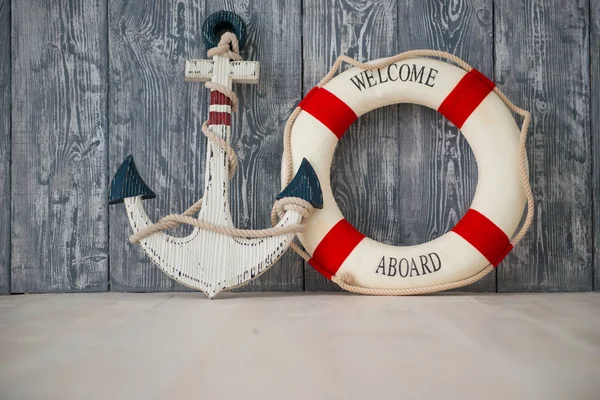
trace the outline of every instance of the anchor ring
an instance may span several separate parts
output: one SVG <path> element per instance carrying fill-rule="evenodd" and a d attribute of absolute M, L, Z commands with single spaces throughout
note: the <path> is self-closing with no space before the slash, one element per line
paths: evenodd
<path fill-rule="evenodd" d="M 232 12 L 222 10 L 210 15 L 203 24 L 202 29 L 202 36 L 206 46 L 209 48 L 217 47 L 222 35 L 226 32 L 231 32 L 235 34 L 239 42 L 240 49 L 242 49 L 245 43 L 247 37 L 245 24 L 240 16 Z"/>

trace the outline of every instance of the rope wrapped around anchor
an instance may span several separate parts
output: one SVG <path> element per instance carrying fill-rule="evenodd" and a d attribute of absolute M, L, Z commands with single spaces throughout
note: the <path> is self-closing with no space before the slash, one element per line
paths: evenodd
<path fill-rule="evenodd" d="M 181 214 L 171 214 L 164 217 L 155 223 L 140 230 L 129 238 L 130 242 L 135 244 L 155 233 L 174 228 L 183 224 L 187 224 L 197 228 L 216 232 L 233 237 L 257 238 L 268 237 L 300 232 L 304 230 L 304 221 L 313 213 L 313 206 L 306 200 L 296 197 L 285 197 L 275 202 L 271 213 L 272 228 L 262 229 L 242 229 L 212 224 L 192 217 L 201 210 L 203 202 L 202 197 Z M 226 55 L 229 59 L 238 61 L 242 59 L 239 53 L 239 42 L 235 34 L 226 31 L 221 37 L 220 41 L 216 47 L 210 49 L 207 54 L 211 57 L 217 55 Z M 208 126 L 208 120 L 202 124 L 202 132 L 208 139 L 223 149 L 228 156 L 229 170 L 229 180 L 235 175 L 238 163 L 238 159 L 234 150 L 227 142 L 216 135 Z M 215 82 L 210 81 L 205 83 L 206 88 L 220 92 L 232 101 L 231 111 L 235 112 L 238 107 L 238 99 L 236 94 L 228 88 Z M 302 215 L 302 223 L 276 227 L 277 224 L 286 211 L 296 211 Z M 297 252 L 302 251 L 292 242 L 291 247 Z"/>

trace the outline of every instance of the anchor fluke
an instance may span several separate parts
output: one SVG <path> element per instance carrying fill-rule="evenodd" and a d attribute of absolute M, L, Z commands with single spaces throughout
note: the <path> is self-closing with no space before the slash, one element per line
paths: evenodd
<path fill-rule="evenodd" d="M 316 173 L 311 165 L 306 158 L 303 158 L 302 162 L 296 174 L 290 183 L 282 191 L 276 198 L 277 200 L 287 197 L 297 197 L 307 201 L 314 207 L 319 209 L 323 209 L 323 196 L 319 180 Z"/>
<path fill-rule="evenodd" d="M 109 204 L 115 204 L 122 203 L 125 198 L 141 196 L 144 199 L 151 199 L 156 197 L 155 193 L 148 187 L 141 177 L 137 169 L 132 155 L 129 155 L 123 162 L 112 179 L 109 197 Z"/>

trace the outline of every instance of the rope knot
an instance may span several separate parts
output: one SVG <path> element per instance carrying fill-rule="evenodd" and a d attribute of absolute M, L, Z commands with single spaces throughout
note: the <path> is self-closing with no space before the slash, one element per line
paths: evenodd
<path fill-rule="evenodd" d="M 281 218 L 282 218 L 286 211 L 294 211 L 300 213 L 302 216 L 302 223 L 306 219 L 313 213 L 314 207 L 307 201 L 301 198 L 295 197 L 286 197 L 276 201 L 274 204 L 271 215 L 271 221 L 273 226 L 275 226 Z"/>
<path fill-rule="evenodd" d="M 227 54 L 228 57 L 233 60 L 239 61 L 242 59 L 239 53 L 239 42 L 236 35 L 231 32 L 227 32 L 222 35 L 220 40 L 217 46 L 208 50 L 207 55 L 210 57 L 217 55 Z"/>

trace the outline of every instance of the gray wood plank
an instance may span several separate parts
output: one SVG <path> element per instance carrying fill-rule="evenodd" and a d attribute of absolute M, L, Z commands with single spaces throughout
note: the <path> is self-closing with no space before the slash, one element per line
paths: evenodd
<path fill-rule="evenodd" d="M 248 60 L 260 61 L 260 79 L 258 85 L 234 85 L 240 101 L 240 109 L 233 117 L 232 144 L 240 159 L 237 173 L 231 182 L 230 195 L 233 219 L 236 226 L 247 228 L 270 228 L 270 212 L 276 197 L 280 190 L 280 170 L 283 147 L 283 131 L 287 119 L 301 97 L 302 80 L 301 25 L 301 0 L 265 0 L 258 2 L 249 2 L 245 0 L 207 2 L 207 15 L 225 8 L 241 16 L 246 23 L 248 34 L 247 46 L 242 50 L 242 56 Z M 304 286 L 303 260 L 290 249 L 272 268 L 255 280 L 239 290 L 245 291 L 302 291 Z"/>
<path fill-rule="evenodd" d="M 595 290 L 600 292 L 600 233 L 598 227 L 600 227 L 600 137 L 600 1 L 594 0 L 590 0 L 591 9 L 590 12 L 590 49 L 591 95 L 590 100 L 591 122 L 591 131 L 593 166 L 592 176 L 593 188 L 593 205 L 594 215 L 593 224 L 594 244 Z"/>
<path fill-rule="evenodd" d="M 183 66 L 186 58 L 206 58 L 206 50 L 201 39 L 201 26 L 207 16 L 221 9 L 232 9 L 247 21 L 248 43 L 242 54 L 245 59 L 261 61 L 261 77 L 259 87 L 240 85 L 234 87 L 240 98 L 240 111 L 234 117 L 233 145 L 241 159 L 231 190 L 234 220 L 241 227 L 268 227 L 271 206 L 279 190 L 279 171 L 283 126 L 295 102 L 300 96 L 300 38 L 297 34 L 300 20 L 299 1 L 287 2 L 275 0 L 257 5 L 239 1 L 210 3 L 207 7 L 203 1 L 158 2 L 111 0 L 109 9 L 111 74 L 110 79 L 110 165 L 113 172 L 127 154 L 132 153 L 144 178 L 157 194 L 156 199 L 145 202 L 150 217 L 155 220 L 166 214 L 183 211 L 200 196 L 203 188 L 206 139 L 199 130 L 206 117 L 209 92 L 200 84 L 183 82 Z M 149 261 L 141 249 L 126 242 L 130 232 L 123 206 L 111 209 L 111 289 L 127 291 L 169 291 L 186 289 L 171 280 Z M 285 256 L 282 262 L 243 290 L 301 290 L 303 285 L 302 262 L 291 254 Z M 171 234 L 184 234 L 190 228 L 180 228 Z"/>
<path fill-rule="evenodd" d="M 466 142 L 453 125 L 435 111 L 412 105 L 403 105 L 375 111 L 360 119 L 341 141 L 333 163 L 332 182 L 337 201 L 347 219 L 361 231 L 374 239 L 397 245 L 410 245 L 425 242 L 440 236 L 452 228 L 469 207 L 474 194 L 477 174 L 474 158 Z M 305 2 L 305 92 L 326 73 L 337 54 L 345 53 L 363 60 L 393 55 L 400 51 L 421 48 L 446 50 L 466 59 L 488 76 L 492 74 L 492 0 L 480 0 L 449 5 L 439 1 L 415 2 L 409 1 L 395 2 L 383 1 L 371 3 L 366 7 L 361 3 L 343 2 L 325 8 L 318 2 Z M 329 290 L 334 286 L 306 267 L 306 290 Z M 462 290 L 495 291 L 495 276 L 491 275 L 478 283 Z"/>
<path fill-rule="evenodd" d="M 530 232 L 498 270 L 498 290 L 504 292 L 529 291 L 586 291 L 592 289 L 591 161 L 589 125 L 589 31 L 588 26 L 589 4 L 587 0 L 557 0 L 524 2 L 514 0 L 495 3 L 495 26 L 496 48 L 495 71 L 497 85 L 518 105 L 532 111 L 533 118 L 528 145 L 532 186 L 537 205 L 535 218 Z"/>
<path fill-rule="evenodd" d="M 110 63 L 109 86 L 109 179 L 128 154 L 133 154 L 142 177 L 158 196 L 144 202 L 149 217 L 155 221 L 164 215 L 181 212 L 198 198 L 202 185 L 197 183 L 203 178 L 205 143 L 203 136 L 198 134 L 207 106 L 206 92 L 201 85 L 184 82 L 183 70 L 186 58 L 204 57 L 205 51 L 201 36 L 201 25 L 205 15 L 205 2 L 196 0 L 182 1 L 109 0 L 109 53 Z M 128 238 L 131 233 L 124 205 L 110 206 L 110 229 L 111 291 L 178 291 L 187 289 L 170 279 L 153 264 L 139 246 L 130 244 Z M 192 231 L 187 227 L 181 227 L 170 233 L 181 236 Z"/>
<path fill-rule="evenodd" d="M 398 233 L 400 224 L 401 194 L 398 190 L 398 140 L 394 132 L 400 131 L 398 107 L 394 106 L 376 110 L 362 117 L 354 123 L 339 143 L 332 164 L 332 186 L 335 198 L 343 214 L 358 230 L 375 239 L 385 242 L 399 243 Z M 397 6 L 395 1 L 390 0 L 366 2 L 351 0 L 331 1 L 305 0 L 303 22 L 304 94 L 316 85 L 328 71 L 339 55 L 345 54 L 363 61 L 397 54 Z M 305 268 L 305 287 L 307 291 L 340 291 L 339 287 L 324 278 L 307 264 Z"/>
<path fill-rule="evenodd" d="M 11 69 L 10 0 L 0 0 L 0 294 L 10 293 L 10 271 L 11 209 L 11 173 L 10 167 L 11 145 L 10 140 L 11 110 Z"/>
<path fill-rule="evenodd" d="M 107 82 L 106 29 L 106 1 L 41 2 L 32 0 L 14 0 L 12 4 L 12 58 L 13 62 L 12 95 L 13 112 L 12 117 L 12 255 L 11 266 L 12 292 L 87 291 L 105 291 L 108 285 L 107 207 L 106 103 Z"/>
<path fill-rule="evenodd" d="M 407 244 L 416 244 L 432 240 L 451 230 L 471 205 L 477 183 L 477 162 L 465 138 L 455 126 L 434 110 L 415 105 L 401 105 L 400 110 L 400 124 L 403 128 L 398 134 L 398 164 L 399 178 L 396 183 L 400 196 L 398 204 L 403 235 L 400 239 Z M 399 3 L 399 31 L 398 35 L 399 51 L 418 49 L 433 49 L 446 51 L 462 58 L 491 79 L 493 75 L 493 0 L 478 0 L 450 2 L 435 0 L 417 2 L 406 0 Z M 496 291 L 496 275 L 493 271 L 483 279 L 470 286 L 457 289 L 457 291 Z"/>

